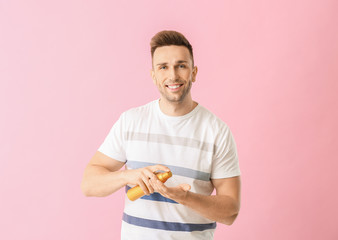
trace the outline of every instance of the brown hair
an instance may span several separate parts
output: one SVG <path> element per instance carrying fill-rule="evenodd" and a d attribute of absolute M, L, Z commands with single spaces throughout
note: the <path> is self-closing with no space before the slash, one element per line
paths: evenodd
<path fill-rule="evenodd" d="M 151 53 L 152 59 L 156 48 L 166 46 L 174 45 L 179 46 L 183 46 L 187 47 L 190 53 L 192 61 L 192 66 L 194 66 L 193 52 L 192 47 L 188 40 L 186 39 L 184 35 L 176 31 L 171 31 L 166 30 L 159 32 L 152 38 L 150 43 L 151 49 Z"/>

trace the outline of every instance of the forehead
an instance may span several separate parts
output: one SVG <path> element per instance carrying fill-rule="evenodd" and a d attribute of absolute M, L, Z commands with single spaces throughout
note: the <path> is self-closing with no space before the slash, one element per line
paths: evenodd
<path fill-rule="evenodd" d="M 155 51 L 153 55 L 153 62 L 154 64 L 159 63 L 168 63 L 180 61 L 186 61 L 190 62 L 191 58 L 189 50 L 185 46 L 181 46 L 172 45 L 168 46 L 158 47 Z"/>

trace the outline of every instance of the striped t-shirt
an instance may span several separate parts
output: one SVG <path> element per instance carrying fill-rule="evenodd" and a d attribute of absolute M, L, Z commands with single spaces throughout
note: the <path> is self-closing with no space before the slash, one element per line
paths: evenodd
<path fill-rule="evenodd" d="M 210 179 L 228 178 L 240 175 L 236 146 L 230 130 L 226 124 L 205 108 L 198 104 L 192 111 L 185 115 L 176 117 L 165 115 L 160 109 L 158 99 L 143 106 L 131 109 L 123 113 L 114 125 L 98 150 L 104 154 L 116 160 L 125 162 L 127 169 L 134 169 L 159 164 L 169 167 L 173 174 L 165 184 L 170 187 L 185 183 L 191 184 L 191 191 L 199 194 L 210 195 L 214 189 Z M 212 239 L 216 226 L 215 222 L 180 204 L 157 193 L 153 193 L 149 196 L 145 196 L 135 201 L 130 201 L 126 196 L 122 224 L 121 239 L 125 240 L 174 239 L 183 239 L 187 240 L 196 239 Z M 133 186 L 126 186 L 127 190 Z"/>

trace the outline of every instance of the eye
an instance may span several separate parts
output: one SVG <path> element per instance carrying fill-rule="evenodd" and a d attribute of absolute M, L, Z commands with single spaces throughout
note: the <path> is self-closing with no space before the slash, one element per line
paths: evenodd
<path fill-rule="evenodd" d="M 185 68 L 187 67 L 183 64 L 179 65 L 179 68 Z"/>
<path fill-rule="evenodd" d="M 161 70 L 165 70 L 167 67 L 165 66 L 161 66 L 160 68 Z"/>

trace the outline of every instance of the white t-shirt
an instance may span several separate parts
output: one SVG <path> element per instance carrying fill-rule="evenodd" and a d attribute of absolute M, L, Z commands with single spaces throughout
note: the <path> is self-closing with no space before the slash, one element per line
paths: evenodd
<path fill-rule="evenodd" d="M 166 186 L 176 186 L 182 183 L 188 183 L 191 187 L 191 191 L 197 193 L 210 196 L 214 188 L 210 179 L 228 178 L 240 175 L 236 146 L 229 127 L 221 120 L 201 105 L 197 105 L 192 111 L 185 115 L 176 117 L 165 115 L 160 109 L 158 99 L 143 106 L 131 109 L 123 113 L 115 124 L 98 150 L 104 154 L 118 161 L 125 162 L 128 169 L 134 169 L 159 164 L 169 167 L 174 175 L 166 181 Z M 196 239 L 212 239 L 217 223 L 200 215 L 196 212 L 180 204 L 157 193 L 149 195 L 132 202 L 125 196 L 125 206 L 122 225 L 121 236 L 122 240 L 177 239 L 191 240 Z M 127 190 L 133 186 L 126 186 Z"/>

